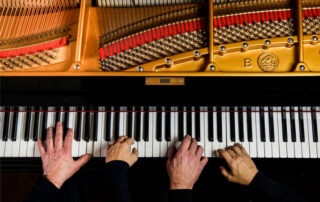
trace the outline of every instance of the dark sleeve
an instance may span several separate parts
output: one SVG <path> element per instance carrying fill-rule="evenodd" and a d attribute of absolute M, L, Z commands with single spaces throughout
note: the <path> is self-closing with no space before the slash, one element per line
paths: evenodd
<path fill-rule="evenodd" d="M 170 190 L 169 193 L 168 198 L 168 202 L 192 202 L 192 190 L 188 189 L 183 189 L 179 190 Z"/>
<path fill-rule="evenodd" d="M 29 195 L 27 197 L 26 202 L 44 202 L 42 201 L 48 202 L 52 202 L 59 201 L 58 197 L 59 189 L 44 177 L 41 177 L 41 178 L 37 184 L 33 189 Z"/>
<path fill-rule="evenodd" d="M 108 199 L 108 201 L 117 202 L 130 202 L 131 200 L 129 189 L 128 174 L 129 166 L 127 162 L 115 160 L 105 164 L 104 174 L 106 186 L 106 195 Z"/>
<path fill-rule="evenodd" d="M 308 200 L 299 194 L 295 191 L 272 180 L 260 172 L 258 172 L 254 178 L 249 186 L 250 189 L 256 197 L 262 198 L 266 200 L 266 201 L 279 202 L 307 202 Z"/>

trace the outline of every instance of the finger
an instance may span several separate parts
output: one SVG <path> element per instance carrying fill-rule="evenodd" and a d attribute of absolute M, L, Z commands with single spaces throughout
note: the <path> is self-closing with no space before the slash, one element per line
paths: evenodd
<path fill-rule="evenodd" d="M 72 140 L 73 136 L 72 129 L 68 129 L 67 132 L 64 142 L 63 147 L 64 147 L 64 151 L 68 153 L 70 156 L 72 153 Z"/>
<path fill-rule="evenodd" d="M 243 154 L 249 155 L 246 150 L 243 146 L 244 145 L 242 145 L 238 143 L 235 144 L 241 149 L 241 150 Z"/>
<path fill-rule="evenodd" d="M 234 148 L 231 148 L 226 150 L 230 155 L 232 158 L 235 158 L 237 155 L 233 149 Z"/>
<path fill-rule="evenodd" d="M 190 146 L 191 140 L 192 139 L 190 135 L 186 135 L 182 141 L 180 147 L 178 148 L 181 152 L 182 151 L 188 150 L 189 146 Z"/>
<path fill-rule="evenodd" d="M 240 144 L 235 144 L 233 148 L 232 146 L 232 150 L 238 155 L 241 155 L 243 153 L 239 145 Z"/>
<path fill-rule="evenodd" d="M 202 146 L 200 145 L 198 145 L 196 151 L 196 153 L 195 153 L 198 158 L 201 158 L 202 155 L 204 150 Z"/>
<path fill-rule="evenodd" d="M 46 148 L 47 152 L 51 153 L 53 150 L 53 128 L 51 127 L 47 129 L 46 140 L 45 145 L 46 143 Z"/>
<path fill-rule="evenodd" d="M 116 141 L 115 143 L 119 142 L 120 143 L 121 143 L 127 139 L 127 136 L 120 136 Z"/>
<path fill-rule="evenodd" d="M 226 167 L 220 166 L 220 170 L 222 175 L 230 182 L 231 182 L 233 177 L 231 173 L 226 170 L 228 169 L 224 168 Z"/>
<path fill-rule="evenodd" d="M 61 149 L 63 145 L 63 127 L 61 122 L 58 122 L 56 125 L 56 130 L 54 146 L 57 149 Z"/>
<path fill-rule="evenodd" d="M 40 140 L 42 139 L 38 139 L 37 142 L 38 147 L 40 155 L 42 158 L 44 156 L 46 152 L 42 141 Z"/>
<path fill-rule="evenodd" d="M 192 140 L 190 144 L 189 149 L 192 153 L 195 153 L 198 146 L 196 139 L 192 138 Z"/>
<path fill-rule="evenodd" d="M 170 148 L 168 154 L 168 159 L 172 159 L 174 156 L 176 152 L 176 148 L 173 146 L 171 147 Z"/>
<path fill-rule="evenodd" d="M 208 158 L 206 157 L 202 157 L 200 161 L 200 166 L 201 164 L 202 170 L 204 168 L 208 161 Z"/>
<path fill-rule="evenodd" d="M 138 156 L 139 154 L 137 149 L 135 148 L 132 149 L 132 154 L 138 158 Z"/>
<path fill-rule="evenodd" d="M 125 139 L 123 142 L 129 144 L 130 145 L 134 144 L 134 139 L 130 138 Z"/>
<path fill-rule="evenodd" d="M 80 156 L 78 160 L 74 161 L 76 162 L 76 166 L 78 169 L 82 167 L 84 165 L 91 159 L 92 155 L 90 154 L 87 154 Z"/>
<path fill-rule="evenodd" d="M 232 158 L 228 152 L 224 150 L 218 150 L 219 154 L 219 156 L 220 156 L 224 159 L 225 159 L 226 162 L 230 165 L 232 161 Z"/>

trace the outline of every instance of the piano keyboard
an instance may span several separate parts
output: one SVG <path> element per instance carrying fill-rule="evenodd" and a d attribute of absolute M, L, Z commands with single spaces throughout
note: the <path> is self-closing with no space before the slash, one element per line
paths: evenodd
<path fill-rule="evenodd" d="M 113 140 L 122 135 L 126 135 L 135 139 L 134 147 L 138 149 L 140 157 L 166 157 L 170 146 L 179 144 L 185 134 L 189 134 L 196 139 L 204 148 L 204 155 L 208 157 L 215 157 L 215 150 L 231 145 L 237 142 L 242 143 L 252 158 L 320 158 L 320 106 L 314 106 L 182 106 L 130 106 L 68 107 L 42 107 L 2 106 L 0 110 L 0 157 L 40 157 L 36 142 L 38 138 L 45 139 L 46 129 L 55 126 L 55 122 L 63 122 L 65 128 L 72 128 L 74 137 L 72 145 L 72 156 L 77 157 L 86 153 L 91 153 L 95 157 L 105 157 L 106 148 Z"/>

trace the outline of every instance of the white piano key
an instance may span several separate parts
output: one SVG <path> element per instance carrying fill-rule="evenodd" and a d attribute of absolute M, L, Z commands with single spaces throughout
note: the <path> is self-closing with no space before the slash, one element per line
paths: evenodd
<path fill-rule="evenodd" d="M 153 107 L 148 107 L 146 112 L 144 113 L 148 113 L 149 120 L 148 121 L 149 126 L 148 127 L 148 131 L 146 131 L 144 132 L 148 135 L 149 139 L 150 140 L 146 141 L 145 146 L 146 149 L 145 154 L 146 157 L 152 157 L 153 153 L 153 147 L 152 149 L 154 137 L 153 129 L 154 127 L 153 119 L 154 121 L 153 113 L 150 111 L 153 111 Z"/>
<path fill-rule="evenodd" d="M 9 134 L 11 134 L 14 126 L 13 125 L 13 113 L 14 112 L 10 111 L 9 120 L 8 133 L 8 138 L 6 142 L 5 143 L 5 151 L 4 156 L 7 157 L 11 157 L 12 155 L 13 145 L 13 141 L 11 140 L 11 136 Z M 10 107 L 10 110 L 12 110 L 12 107 Z"/>
<path fill-rule="evenodd" d="M 271 158 L 272 156 L 272 151 L 273 151 L 272 149 L 270 137 L 270 130 L 274 130 L 273 128 L 269 128 L 269 109 L 268 107 L 264 107 L 264 115 L 265 133 L 266 141 L 264 143 L 265 153 L 265 157 L 267 158 Z"/>
<path fill-rule="evenodd" d="M 161 126 L 162 126 L 161 134 L 162 140 L 160 143 L 160 147 L 161 157 L 166 157 L 168 156 L 168 152 L 170 145 L 171 144 L 167 142 L 165 137 L 166 133 L 165 128 L 166 119 L 165 121 L 166 115 L 165 117 L 166 112 L 165 111 L 165 107 L 162 107 L 161 110 L 162 110 L 161 114 L 162 118 Z"/>
<path fill-rule="evenodd" d="M 119 117 L 119 136 L 127 135 L 124 130 L 124 115 L 125 107 L 120 107 L 119 110 L 120 108 Z"/>
<path fill-rule="evenodd" d="M 173 114 L 173 120 L 174 122 L 172 126 L 173 130 L 174 144 L 175 146 L 179 145 L 180 147 L 181 142 L 179 141 L 178 128 L 178 107 L 174 107 L 173 110 L 174 111 Z"/>
<path fill-rule="evenodd" d="M 272 147 L 272 156 L 275 158 L 279 158 L 280 154 L 279 147 L 279 131 L 278 120 L 278 116 L 277 107 L 272 107 L 271 110 L 271 112 L 273 116 L 273 125 L 274 129 L 270 128 L 270 130 L 273 130 L 274 136 L 274 143 L 273 141 L 271 145 Z"/>
<path fill-rule="evenodd" d="M 195 107 L 191 107 L 191 113 L 192 127 L 192 131 L 191 129 L 192 134 L 190 134 L 194 139 L 196 135 L 196 130 L 195 123 L 196 125 L 195 114 L 195 109 L 196 111 Z"/>
<path fill-rule="evenodd" d="M 69 110 L 70 110 L 69 115 L 69 121 L 68 126 L 71 130 L 72 129 L 73 136 L 72 143 L 72 156 L 74 157 L 78 157 L 79 147 L 79 142 L 75 140 L 74 135 L 75 137 L 76 131 L 76 107 L 70 107 Z"/>
<path fill-rule="evenodd" d="M 240 143 L 239 134 L 239 110 L 237 106 L 235 106 L 234 109 L 234 118 L 235 132 L 234 137 L 235 135 L 235 141 L 236 143 Z"/>
<path fill-rule="evenodd" d="M 151 126 L 152 125 L 153 125 L 150 135 L 152 138 L 153 145 L 152 146 L 152 156 L 155 157 L 160 157 L 160 141 L 157 140 L 156 135 L 156 131 L 158 130 L 157 127 L 157 112 L 158 114 L 157 109 L 156 107 L 153 107 L 153 112 L 151 114 L 152 118 L 153 118 Z"/>
<path fill-rule="evenodd" d="M 13 148 L 12 157 L 19 157 L 20 155 L 20 150 L 23 150 L 25 154 L 26 152 L 25 153 L 26 147 L 26 143 L 24 140 L 24 121 L 25 115 L 24 117 L 25 112 L 21 112 L 25 110 L 25 108 L 23 107 L 19 107 L 19 111 L 18 115 L 17 126 L 16 126 L 17 128 L 16 141 L 13 142 Z M 25 155 L 23 154 L 22 154 L 23 156 Z"/>
<path fill-rule="evenodd" d="M 132 136 L 133 140 L 135 137 L 135 133 L 133 132 L 137 129 L 135 128 L 136 126 L 136 112 L 137 114 L 136 109 L 136 107 L 132 107 L 132 125 L 131 123 L 132 127 Z M 131 148 L 134 148 L 138 149 L 138 145 L 136 140 L 135 139 L 133 146 L 132 144 Z M 140 157 L 140 154 L 139 155 Z"/>
<path fill-rule="evenodd" d="M 95 113 L 98 113 L 98 120 L 95 120 L 99 122 L 98 123 L 97 125 L 96 123 L 94 127 L 98 126 L 98 128 L 96 128 L 97 132 L 97 140 L 95 141 L 93 141 L 93 157 L 100 157 L 101 155 L 101 144 L 103 139 L 102 134 L 103 136 L 102 129 L 103 124 L 104 126 L 103 111 L 104 109 L 102 107 L 98 107 L 98 112 Z"/>
<path fill-rule="evenodd" d="M 287 142 L 284 141 L 283 136 L 283 127 L 282 121 L 283 117 L 282 116 L 281 107 L 277 107 L 277 113 L 276 111 L 277 117 L 277 121 L 274 122 L 275 126 L 275 128 L 278 128 L 277 132 L 279 141 L 279 154 L 280 158 L 286 158 L 287 156 L 287 151 L 288 145 L 287 147 Z M 295 152 L 293 151 L 292 151 L 293 153 Z M 286 113 L 285 114 L 286 116 Z"/>
<path fill-rule="evenodd" d="M 217 150 L 220 149 L 218 140 L 217 123 L 217 107 L 215 106 L 212 107 L 212 112 L 208 114 L 210 115 L 208 116 L 213 116 L 212 118 L 213 124 L 212 122 L 213 126 L 213 135 L 212 150 L 213 150 L 212 153 L 213 157 L 217 157 Z"/>
<path fill-rule="evenodd" d="M 198 145 L 201 145 L 204 149 L 204 154 L 206 149 L 205 146 L 205 140 L 207 140 L 206 138 L 207 136 L 205 134 L 205 129 L 206 125 L 205 120 L 205 115 L 204 117 L 205 113 L 205 108 L 203 107 L 198 108 L 200 109 L 200 121 L 201 125 L 199 126 L 200 128 L 200 141 L 198 141 Z"/>
<path fill-rule="evenodd" d="M 287 157 L 290 158 L 294 158 L 295 156 L 296 151 L 295 150 L 295 146 L 293 142 L 292 141 L 291 127 L 290 114 L 290 107 L 285 107 L 286 113 L 287 129 Z"/>
<path fill-rule="evenodd" d="M 187 107 L 184 106 L 183 109 L 183 134 L 186 135 L 187 135 Z"/>
<path fill-rule="evenodd" d="M 242 108 L 242 112 L 241 111 L 238 113 L 242 113 L 242 120 L 243 119 L 242 123 L 239 123 L 243 125 L 243 142 L 241 142 L 242 146 L 244 147 L 247 152 L 247 153 L 251 155 L 252 152 L 253 154 L 253 150 L 251 153 L 250 148 L 250 144 L 248 138 L 248 130 L 247 119 L 247 115 L 248 111 L 247 113 L 248 108 L 245 106 L 243 107 Z"/>
<path fill-rule="evenodd" d="M 106 141 L 105 135 L 107 132 L 107 125 L 105 124 L 106 122 L 106 117 L 107 113 L 106 111 L 106 107 L 101 107 L 101 114 L 99 120 L 99 132 L 101 137 L 100 146 L 100 157 L 105 158 L 106 156 L 107 148 L 109 143 L 110 142 Z"/>
<path fill-rule="evenodd" d="M 144 125 L 143 127 L 144 121 L 144 108 L 142 107 L 140 108 L 141 112 L 136 112 L 141 114 L 140 125 L 140 141 L 138 142 L 138 146 L 139 156 L 141 157 L 145 157 L 145 140 L 144 142 L 143 137 Z"/>
<path fill-rule="evenodd" d="M 227 111 L 226 113 L 226 107 L 222 106 L 224 107 L 221 107 L 221 121 L 222 127 L 221 125 L 222 131 L 221 129 L 222 133 L 222 140 L 223 141 L 219 142 L 219 148 L 222 149 L 226 148 L 227 144 L 226 140 L 227 136 L 227 130 L 226 115 Z"/>
<path fill-rule="evenodd" d="M 205 143 L 204 148 L 205 148 L 204 155 L 204 156 L 209 157 L 213 157 L 213 152 L 212 143 L 209 141 L 208 136 L 209 135 L 208 128 L 209 130 L 208 126 L 209 122 L 208 124 L 208 115 L 209 117 L 208 107 L 203 107 L 204 112 L 203 113 L 204 125 L 203 123 L 204 127 L 204 145 Z M 211 114 L 210 114 L 211 116 L 213 115 Z"/>
<path fill-rule="evenodd" d="M 231 139 L 230 127 L 231 129 L 230 116 L 230 109 L 229 107 L 225 107 L 225 124 L 222 124 L 226 127 L 224 127 L 226 132 L 225 133 L 226 147 L 234 145 L 234 141 L 233 143 Z"/>
<path fill-rule="evenodd" d="M 5 112 L 4 111 L 4 107 L 0 107 L 0 157 L 4 157 L 5 143 L 2 139 L 3 132 L 4 120 L 4 116 Z"/>
<path fill-rule="evenodd" d="M 318 138 L 317 147 L 318 157 L 320 157 L 320 107 L 316 107 L 316 116 L 317 130 Z"/>
<path fill-rule="evenodd" d="M 27 152 L 26 156 L 28 157 L 32 157 L 34 156 L 35 144 L 35 140 L 34 142 L 32 137 L 34 132 L 33 130 L 34 122 L 34 117 L 35 113 L 31 111 L 30 129 L 30 134 L 29 141 L 27 143 Z"/>
<path fill-rule="evenodd" d="M 299 135 L 299 140 L 301 143 L 302 150 L 302 154 L 303 158 L 308 158 L 310 157 L 309 142 L 308 124 L 308 119 L 306 109 L 306 107 L 302 107 L 302 114 L 303 122 L 304 138 L 306 140 L 302 141 L 300 138 L 300 132 Z"/>
<path fill-rule="evenodd" d="M 317 143 L 313 141 L 312 121 L 311 111 L 311 107 L 305 107 L 304 116 L 304 120 L 306 123 L 305 125 L 307 129 L 308 137 L 308 145 L 310 153 L 310 158 L 316 158 L 318 157 L 317 150 Z"/>
<path fill-rule="evenodd" d="M 252 142 L 249 142 L 250 148 L 250 155 L 253 159 L 254 158 L 258 157 L 258 150 L 261 148 L 257 148 L 257 134 L 256 129 L 257 131 L 256 126 L 256 112 L 253 112 L 256 110 L 255 107 L 251 107 L 251 121 L 252 137 Z M 248 127 L 250 127 L 249 125 Z"/>
<path fill-rule="evenodd" d="M 87 142 L 83 139 L 85 131 L 84 130 L 85 116 L 84 109 L 82 106 L 81 111 L 82 112 L 78 112 L 82 114 L 81 119 L 81 127 L 80 136 L 81 134 L 79 145 L 79 150 L 78 155 L 81 156 L 87 153 Z M 78 116 L 77 118 L 79 118 Z"/>
<path fill-rule="evenodd" d="M 302 146 L 300 141 L 300 137 L 299 130 L 300 132 L 299 121 L 299 116 L 298 107 L 294 107 L 295 126 L 296 136 L 296 142 L 293 142 L 295 151 L 295 157 L 298 158 L 302 158 Z"/>

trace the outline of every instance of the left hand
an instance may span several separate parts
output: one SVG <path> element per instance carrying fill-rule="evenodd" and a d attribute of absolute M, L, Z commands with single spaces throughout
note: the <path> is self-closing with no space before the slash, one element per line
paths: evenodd
<path fill-rule="evenodd" d="M 82 156 L 77 160 L 74 160 L 72 156 L 72 130 L 68 129 L 64 142 L 63 139 L 63 128 L 60 122 L 56 126 L 56 133 L 53 137 L 53 127 L 47 129 L 47 134 L 45 143 L 39 139 L 37 142 L 42 161 L 43 167 L 43 175 L 59 189 L 65 181 L 71 177 L 75 173 L 85 164 L 88 162 L 92 155 L 86 154 Z"/>

